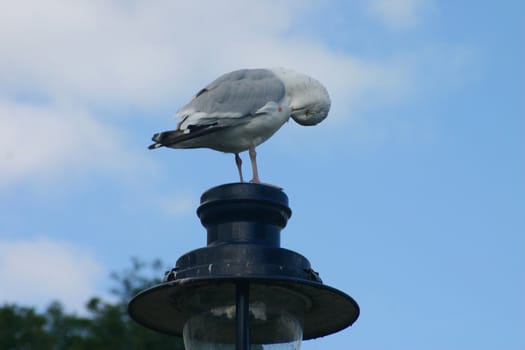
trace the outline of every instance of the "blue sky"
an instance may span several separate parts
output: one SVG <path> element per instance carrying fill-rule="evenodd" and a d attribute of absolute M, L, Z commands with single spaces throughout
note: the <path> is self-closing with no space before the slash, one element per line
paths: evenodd
<path fill-rule="evenodd" d="M 221 74 L 238 68 L 283 66 L 312 75 L 326 85 L 333 99 L 329 117 L 316 127 L 305 128 L 290 122 L 258 149 L 261 180 L 282 186 L 290 199 L 293 215 L 281 238 L 283 246 L 306 255 L 325 282 L 354 296 L 363 311 L 354 327 L 328 337 L 303 343 L 303 349 L 525 349 L 525 64 L 525 7 L 521 1 L 434 1 L 430 0 L 310 1 L 105 1 L 25 0 L 0 4 L 0 295 L 0 301 L 41 306 L 58 297 L 69 309 L 81 312 L 83 302 L 93 295 L 107 295 L 110 285 L 109 273 L 128 267 L 133 256 L 146 260 L 161 258 L 170 268 L 181 254 L 204 245 L 206 236 L 195 214 L 201 192 L 218 184 L 238 181 L 233 156 L 208 150 L 146 150 L 152 133 L 174 127 L 173 113 L 203 86 Z"/>

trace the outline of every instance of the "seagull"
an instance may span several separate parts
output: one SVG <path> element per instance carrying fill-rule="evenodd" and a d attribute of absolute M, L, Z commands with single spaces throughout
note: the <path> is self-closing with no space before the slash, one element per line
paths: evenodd
<path fill-rule="evenodd" d="M 164 147 L 177 149 L 206 148 L 234 154 L 240 182 L 244 182 L 242 171 L 242 161 L 238 153 L 248 150 L 252 168 L 253 178 L 251 183 L 260 183 L 256 159 L 256 147 L 271 137 L 290 117 L 299 124 L 305 126 L 316 125 L 327 117 L 331 103 L 327 90 L 320 82 L 309 76 L 284 68 L 272 68 L 270 69 L 241 69 L 224 74 L 199 91 L 190 102 L 178 110 L 175 116 L 179 121 L 176 130 L 165 131 L 154 134 L 152 138 L 154 142 L 149 149 Z"/>

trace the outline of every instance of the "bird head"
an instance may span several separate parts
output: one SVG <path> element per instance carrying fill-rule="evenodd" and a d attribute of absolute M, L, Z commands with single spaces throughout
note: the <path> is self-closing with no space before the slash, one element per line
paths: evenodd
<path fill-rule="evenodd" d="M 291 112 L 291 118 L 300 125 L 308 126 L 318 124 L 326 118 L 330 109 L 331 101 L 328 93 L 325 87 L 317 80 L 309 76 L 290 70 L 282 68 L 277 68 L 272 70 L 283 82 L 285 86 Z"/>
<path fill-rule="evenodd" d="M 291 106 L 291 116 L 294 121 L 301 125 L 306 126 L 310 126 L 315 125 L 319 123 L 324 120 L 327 116 L 330 108 L 330 100 L 322 99 L 313 100 L 308 103 L 303 104 L 296 106 Z"/>

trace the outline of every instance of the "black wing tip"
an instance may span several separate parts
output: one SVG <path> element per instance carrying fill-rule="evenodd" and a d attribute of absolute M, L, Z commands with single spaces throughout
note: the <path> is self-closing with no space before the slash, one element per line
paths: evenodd
<path fill-rule="evenodd" d="M 149 146 L 148 147 L 149 150 L 157 149 L 158 148 L 163 147 L 163 145 L 159 143 L 156 143 L 152 144 Z"/>
<path fill-rule="evenodd" d="M 161 147 L 165 145 L 161 142 L 161 138 L 162 134 L 161 132 L 159 133 L 155 133 L 152 137 L 152 141 L 156 142 L 147 147 L 150 150 L 156 149 Z"/>

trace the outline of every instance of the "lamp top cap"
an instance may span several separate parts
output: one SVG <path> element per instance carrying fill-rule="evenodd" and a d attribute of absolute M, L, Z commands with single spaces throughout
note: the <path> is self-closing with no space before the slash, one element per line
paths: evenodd
<path fill-rule="evenodd" d="M 234 200 L 251 200 L 271 202 L 288 207 L 288 198 L 281 188 L 268 185 L 249 183 L 232 183 L 228 184 L 225 184 L 213 187 L 204 192 L 201 196 L 201 206 L 215 201 Z"/>

